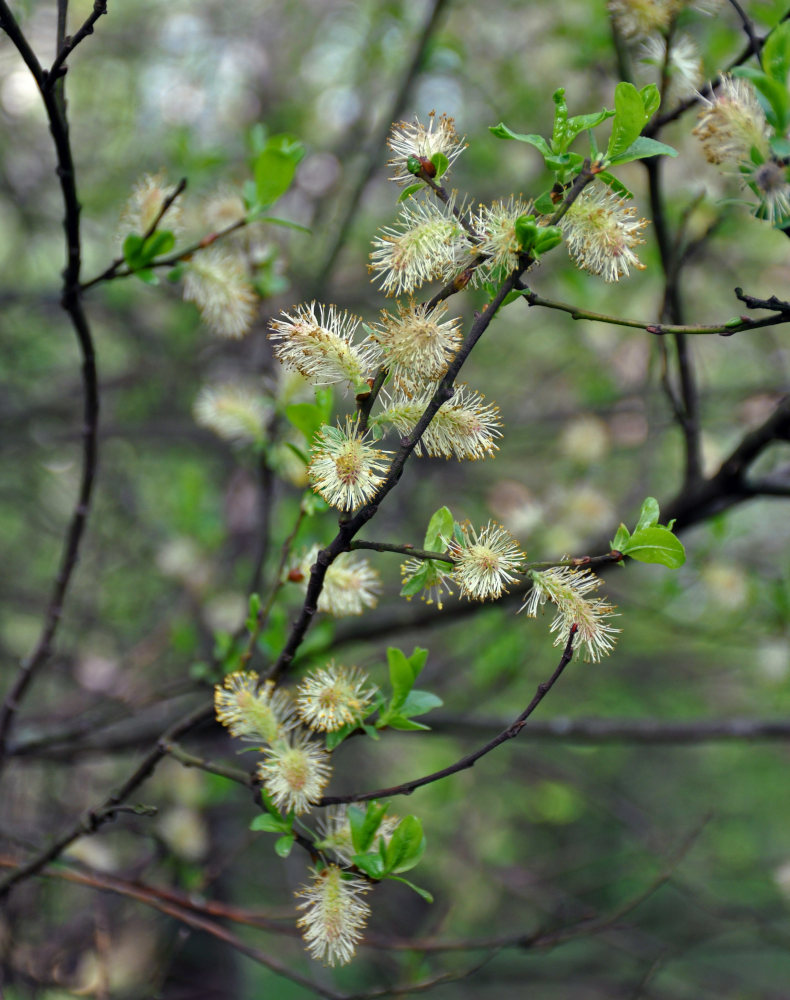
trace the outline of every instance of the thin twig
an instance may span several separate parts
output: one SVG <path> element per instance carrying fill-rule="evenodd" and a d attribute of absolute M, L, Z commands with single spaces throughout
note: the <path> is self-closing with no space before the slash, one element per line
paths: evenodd
<path fill-rule="evenodd" d="M 560 660 L 551 677 L 539 685 L 533 698 L 525 710 L 505 729 L 479 749 L 465 756 L 455 763 L 445 768 L 422 777 L 394 786 L 369 792 L 344 796 L 324 797 L 319 804 L 323 806 L 391 797 L 395 795 L 408 795 L 418 788 L 432 783 L 471 767 L 480 759 L 505 742 L 518 736 L 529 718 L 557 681 L 572 658 L 574 639 L 578 626 L 573 625 Z"/>
<path fill-rule="evenodd" d="M 433 551 L 420 549 L 408 544 L 403 545 L 365 540 L 353 540 L 349 546 L 351 550 L 367 550 L 396 553 L 420 559 L 440 561 L 453 564 L 457 559 L 447 553 L 441 553 Z"/>
<path fill-rule="evenodd" d="M 87 37 L 93 33 L 95 24 L 99 18 L 107 13 L 107 0 L 94 0 L 93 10 L 83 24 L 73 36 L 63 37 L 56 57 L 48 73 L 48 86 L 53 86 L 55 82 L 65 71 L 65 61 L 73 50 Z M 63 27 L 65 30 L 65 2 L 64 9 Z"/>
<path fill-rule="evenodd" d="M 760 65 L 762 65 L 762 42 L 758 37 L 755 28 L 754 23 L 748 16 L 741 5 L 737 0 L 727 0 L 737 13 L 741 21 L 744 32 L 748 38 L 750 51 L 754 53 Z"/>
<path fill-rule="evenodd" d="M 759 319 L 743 316 L 714 324 L 671 324 L 628 319 L 607 314 L 598 313 L 573 304 L 565 303 L 544 297 L 526 287 L 523 296 L 529 305 L 561 311 L 570 315 L 572 319 L 590 321 L 623 327 L 644 330 L 656 336 L 676 334 L 692 335 L 716 335 L 729 337 L 736 333 L 790 322 L 790 304 L 779 304 L 779 299 L 767 300 L 755 300 L 766 304 L 760 305 L 750 305 L 750 308 L 776 309 L 778 315 Z M 744 301 L 746 297 L 739 295 Z M 773 301 L 775 305 L 766 303 Z"/>
<path fill-rule="evenodd" d="M 312 570 L 303 605 L 280 655 L 268 674 L 268 679 L 276 679 L 289 668 L 317 611 L 317 606 L 327 570 L 339 554 L 349 550 L 351 540 L 377 512 L 382 501 L 400 481 L 405 465 L 437 411 L 453 395 L 455 378 L 474 347 L 486 331 L 498 308 L 513 288 L 521 273 L 530 263 L 526 257 L 502 284 L 492 302 L 477 316 L 463 344 L 454 357 L 446 373 L 410 434 L 403 438 L 401 446 L 394 456 L 388 473 L 372 498 L 356 512 L 340 521 L 338 533 L 329 545 L 319 552 Z"/>
<path fill-rule="evenodd" d="M 3 763 L 7 743 L 17 711 L 37 672 L 49 655 L 62 614 L 64 602 L 77 562 L 90 508 L 96 472 L 99 398 L 94 346 L 91 331 L 82 303 L 80 285 L 81 251 L 80 212 L 65 104 L 61 86 L 54 89 L 48 86 L 46 75 L 4 0 L 0 0 L 0 25 L 10 37 L 32 74 L 41 92 L 56 152 L 57 168 L 64 208 L 64 228 L 66 243 L 66 265 L 63 272 L 61 304 L 71 320 L 82 357 L 83 419 L 83 444 L 79 492 L 66 533 L 59 566 L 36 646 L 22 662 L 0 709 L 0 768 Z"/>
<path fill-rule="evenodd" d="M 421 33 L 415 44 L 411 59 L 406 67 L 390 107 L 362 152 L 362 165 L 351 189 L 343 200 L 344 213 L 334 232 L 332 241 L 316 278 L 314 296 L 321 299 L 323 289 L 327 285 L 341 250 L 345 244 L 364 192 L 378 166 L 378 152 L 383 148 L 392 123 L 402 115 L 412 85 L 422 66 L 429 43 L 437 29 L 448 0 L 431 0 Z"/>

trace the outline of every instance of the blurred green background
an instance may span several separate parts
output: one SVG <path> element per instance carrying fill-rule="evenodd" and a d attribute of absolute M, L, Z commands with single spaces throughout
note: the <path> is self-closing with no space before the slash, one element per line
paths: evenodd
<path fill-rule="evenodd" d="M 310 2 L 143 2 L 114 5 L 69 61 L 68 100 L 83 216 L 86 279 L 103 270 L 120 249 L 119 215 L 133 184 L 146 172 L 186 178 L 185 239 L 202 236 L 198 214 L 208 195 L 247 179 L 255 124 L 300 137 L 308 151 L 275 214 L 310 228 L 310 234 L 260 225 L 249 239 L 264 297 L 254 331 L 238 343 L 214 338 L 176 287 L 117 281 L 90 291 L 86 304 L 96 337 L 102 405 L 100 469 L 94 509 L 54 655 L 23 706 L 0 811 L 5 858 L 36 847 L 121 781 L 169 722 L 209 693 L 215 642 L 240 626 L 260 540 L 261 464 L 251 448 L 232 447 L 194 423 L 192 404 L 206 382 L 244 377 L 272 387 L 278 376 L 265 333 L 269 318 L 315 296 L 372 320 L 386 303 L 366 274 L 370 239 L 397 211 L 382 138 L 391 119 L 447 111 L 469 143 L 449 180 L 474 202 L 543 192 L 548 182 L 534 149 L 492 138 L 487 128 L 502 120 L 518 133 L 550 130 L 553 90 L 563 85 L 574 114 L 610 106 L 617 75 L 611 28 L 603 1 Z M 441 997 L 626 998 L 785 1000 L 790 994 L 790 804 L 787 742 L 563 738 L 561 724 L 531 737 L 530 728 L 469 771 L 393 802 L 392 812 L 421 816 L 429 848 L 415 878 L 436 896 L 430 907 L 402 886 L 380 886 L 372 896 L 371 942 L 348 969 L 331 972 L 311 963 L 293 929 L 292 893 L 306 878 L 305 855 L 275 859 L 270 836 L 247 831 L 257 805 L 235 784 L 167 761 L 136 794 L 160 810 L 157 819 L 126 817 L 75 845 L 67 863 L 250 908 L 282 923 L 282 935 L 231 924 L 233 931 L 326 988 L 353 995 L 450 975 Z M 682 441 L 662 387 L 659 341 L 644 332 L 588 323 L 514 303 L 501 313 L 464 370 L 464 380 L 500 405 L 505 431 L 497 457 L 470 464 L 415 459 L 365 537 L 420 545 L 429 514 L 447 502 L 458 520 L 503 521 L 534 560 L 585 553 L 634 518 L 645 495 L 668 501 L 682 481 Z M 35 643 L 78 481 L 81 420 L 79 357 L 58 297 L 63 248 L 51 139 L 33 82 L 6 38 L 0 41 L 0 652 L 4 685 Z M 790 575 L 786 500 L 764 499 L 733 509 L 683 534 L 689 560 L 680 572 L 634 565 L 608 572 L 605 588 L 622 613 L 616 653 L 600 664 L 573 663 L 534 719 L 660 720 L 786 719 L 790 708 Z M 399 557 L 372 554 L 385 588 L 376 612 L 338 624 L 321 615 L 296 672 L 330 654 L 385 681 L 385 646 L 431 648 L 422 683 L 446 702 L 430 733 L 386 734 L 379 744 L 348 743 L 338 753 L 331 794 L 389 785 L 443 767 L 490 738 L 522 709 L 557 663 L 546 622 L 514 617 L 517 605 L 433 608 L 400 599 Z M 42 877 L 17 889 L 0 921 L 5 1000 L 27 997 L 301 998 L 312 994 L 204 935 L 122 896 Z M 785 296 L 788 239 L 750 216 L 737 187 L 707 166 L 692 136 L 693 111 L 661 133 L 682 154 L 663 168 L 670 223 L 686 217 L 692 238 L 714 228 L 685 267 L 682 282 L 688 322 L 722 321 L 743 311 L 731 289 Z M 781 327 L 691 343 L 700 389 L 706 471 L 712 472 L 745 431 L 763 421 L 788 384 L 787 333 Z M 641 271 L 614 287 L 573 268 L 560 248 L 529 279 L 538 293 L 595 310 L 648 320 L 658 319 L 664 286 L 650 226 Z M 684 14 L 710 78 L 744 47 L 735 11 L 724 2 L 715 16 Z M 265 577 L 270 585 L 303 490 L 282 479 L 275 485 Z M 56 7 L 37 0 L 14 8 L 43 61 L 54 57 Z M 302 597 L 292 584 L 264 639 L 259 669 L 275 654 Z M 215 759 L 248 765 L 218 727 L 205 727 L 189 745 Z M 332 539 L 335 520 L 329 512 L 304 522 L 296 549 Z M 642 216 L 649 212 L 643 168 L 636 163 L 621 170 Z M 783 2 L 745 4 L 763 33 L 787 11 Z M 580 933 L 529 947 L 529 935 L 587 921 Z M 629 53 L 639 85 L 656 78 L 635 45 Z M 486 298 L 472 291 L 458 299 L 468 321 Z M 524 946 L 485 950 L 489 940 L 520 933 Z M 763 472 L 787 460 L 787 445 L 766 451 Z M 83 0 L 70 6 L 72 31 L 92 8 Z M 432 940 L 461 944 L 448 952 L 424 947 Z"/>

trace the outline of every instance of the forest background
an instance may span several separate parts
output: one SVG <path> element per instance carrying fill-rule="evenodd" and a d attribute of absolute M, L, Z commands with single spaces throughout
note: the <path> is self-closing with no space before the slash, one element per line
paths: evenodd
<path fill-rule="evenodd" d="M 9 894 L 0 923 L 4 998 L 385 996 L 438 986 L 442 996 L 565 998 L 786 998 L 790 972 L 790 797 L 787 790 L 790 688 L 787 441 L 765 446 L 751 472 L 775 493 L 677 513 L 688 560 L 679 571 L 633 563 L 607 568 L 604 589 L 621 613 L 616 651 L 600 663 L 574 661 L 521 733 L 474 766 L 392 805 L 420 816 L 428 846 L 415 881 L 431 890 L 432 904 L 395 882 L 377 888 L 368 938 L 351 967 L 331 972 L 308 958 L 294 924 L 293 891 L 306 880 L 306 856 L 275 857 L 269 834 L 248 829 L 260 806 L 242 786 L 168 755 L 133 795 L 145 814 L 121 813 Z M 18 866 L 121 784 L 173 721 L 206 700 L 231 637 L 243 624 L 256 564 L 271 587 L 306 487 L 297 470 L 276 482 L 254 447 L 230 444 L 195 421 L 194 402 L 205 385 L 235 378 L 272 388 L 280 376 L 265 329 L 281 310 L 317 298 L 374 320 L 385 302 L 366 272 L 371 238 L 398 210 L 385 141 L 391 122 L 446 111 L 469 143 L 447 183 L 479 202 L 543 192 L 548 174 L 534 148 L 491 135 L 498 121 L 521 133 L 549 134 L 558 86 L 575 114 L 609 108 L 624 66 L 638 86 L 656 81 L 657 66 L 614 34 L 604 2 L 234 2 L 145 2 L 110 6 L 68 61 L 68 109 L 83 223 L 84 277 L 100 274 L 120 251 L 122 207 L 144 173 L 186 180 L 184 229 L 200 239 L 199 205 L 219 188 L 242 187 L 264 135 L 292 133 L 307 151 L 274 214 L 308 231 L 258 223 L 247 236 L 262 306 L 251 333 L 239 341 L 214 337 L 175 286 L 114 279 L 85 295 L 96 342 L 101 402 L 99 470 L 88 525 L 53 650 L 19 712 L 6 763 L 0 820 L 3 868 Z M 376 539 L 421 545 L 429 516 L 446 502 L 457 520 L 503 522 L 534 560 L 606 553 L 620 520 L 632 526 L 647 495 L 672 511 L 687 473 L 674 345 L 666 338 L 515 302 L 503 309 L 463 377 L 500 406 L 504 432 L 495 457 L 464 464 L 417 458 L 374 523 Z M 46 117 L 35 83 L 6 37 L 0 41 L 0 540 L 0 651 L 4 691 L 37 640 L 80 479 L 82 393 L 78 349 L 60 305 L 63 212 Z M 336 656 L 384 682 L 387 646 L 430 648 L 421 682 L 445 703 L 427 718 L 431 733 L 394 733 L 339 762 L 331 794 L 388 786 L 447 766 L 503 730 L 557 665 L 545 623 L 514 616 L 525 587 L 491 607 L 447 599 L 444 609 L 400 597 L 400 556 L 369 552 L 383 581 L 377 608 L 355 619 L 319 616 L 301 653 L 304 665 Z M 670 285 L 683 301 L 683 323 L 720 323 L 749 311 L 732 289 L 767 298 L 786 289 L 788 236 L 751 215 L 741 188 L 708 165 L 694 136 L 699 102 L 660 131 L 680 155 L 661 164 L 665 222 L 682 249 Z M 749 432 L 764 426 L 786 397 L 790 360 L 785 327 L 688 338 L 703 475 L 711 477 Z M 613 285 L 573 267 L 560 247 L 528 279 L 541 296 L 596 312 L 659 322 L 668 287 L 653 221 L 638 252 L 646 268 Z M 684 12 L 710 81 L 751 43 L 737 4 L 720 3 L 715 16 Z M 44 64 L 54 60 L 58 7 L 30 0 L 14 10 Z M 286 585 L 256 654 L 264 664 L 276 656 L 304 596 L 294 581 Z M 223 728 L 209 721 L 184 740 L 183 752 L 245 768 Z M 337 514 L 321 511 L 302 522 L 292 553 L 330 541 Z M 746 23 L 761 38 L 787 14 L 784 2 L 749 2 Z M 637 162 L 617 172 L 650 216 L 649 173 Z M 487 299 L 479 289 L 461 297 L 468 321 Z M 90 3 L 70 4 L 70 31 L 91 15 Z M 335 389 L 337 408 L 353 405 Z"/>

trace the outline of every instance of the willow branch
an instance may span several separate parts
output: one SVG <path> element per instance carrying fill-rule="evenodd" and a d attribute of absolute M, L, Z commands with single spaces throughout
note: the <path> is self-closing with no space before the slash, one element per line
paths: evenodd
<path fill-rule="evenodd" d="M 107 0 L 95 0 L 93 8 L 90 14 L 76 33 L 72 36 L 64 38 L 63 43 L 49 71 L 49 77 L 50 87 L 65 71 L 65 61 L 74 49 L 87 37 L 93 33 L 95 24 L 99 18 L 107 13 Z"/>
<path fill-rule="evenodd" d="M 596 312 L 577 306 L 544 297 L 525 287 L 524 298 L 530 306 L 538 306 L 567 313 L 575 320 L 591 321 L 628 328 L 640 329 L 657 336 L 677 334 L 692 335 L 717 335 L 727 337 L 740 332 L 783 324 L 790 322 L 790 305 L 784 304 L 785 308 L 779 305 L 750 306 L 753 308 L 775 309 L 777 316 L 754 319 L 744 315 L 718 324 L 672 324 L 629 319 Z M 736 289 L 737 296 L 740 289 Z"/>
<path fill-rule="evenodd" d="M 578 627 L 573 625 L 560 661 L 549 679 L 539 685 L 533 698 L 525 710 L 505 729 L 479 749 L 447 767 L 422 777 L 394 786 L 367 793 L 354 794 L 346 796 L 323 797 L 319 805 L 323 806 L 391 797 L 397 795 L 408 795 L 418 788 L 432 783 L 471 767 L 481 758 L 491 752 L 503 743 L 518 736 L 529 718 L 557 681 L 572 658 L 574 638 Z"/>
<path fill-rule="evenodd" d="M 352 539 L 370 519 L 375 516 L 382 501 L 400 481 L 405 465 L 436 413 L 453 396 L 455 379 L 472 350 L 485 332 L 499 307 L 513 288 L 520 275 L 530 262 L 526 256 L 502 284 L 493 300 L 476 318 L 463 344 L 459 349 L 428 405 L 410 434 L 403 438 L 400 449 L 395 454 L 388 473 L 372 498 L 355 513 L 341 519 L 338 533 L 329 545 L 318 553 L 308 584 L 305 600 L 281 653 L 269 672 L 268 679 L 276 679 L 289 668 L 317 611 L 317 604 L 328 568 L 341 553 L 349 550 Z"/>

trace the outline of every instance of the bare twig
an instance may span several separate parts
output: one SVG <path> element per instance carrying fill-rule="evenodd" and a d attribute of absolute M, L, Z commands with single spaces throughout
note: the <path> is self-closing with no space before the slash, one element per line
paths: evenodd
<path fill-rule="evenodd" d="M 42 628 L 34 648 L 22 662 L 0 708 L 0 768 L 16 713 L 37 672 L 49 655 L 62 614 L 64 601 L 77 563 L 92 498 L 97 462 L 97 443 L 99 400 L 95 355 L 91 331 L 82 303 L 80 285 L 81 253 L 80 212 L 65 104 L 61 86 L 52 89 L 38 60 L 4 0 L 0 0 L 0 24 L 16 47 L 34 78 L 41 93 L 56 151 L 57 168 L 64 208 L 64 229 L 66 241 L 66 265 L 63 272 L 61 304 L 71 320 L 82 357 L 82 381 L 84 402 L 82 464 L 79 491 L 64 541 L 59 567 L 53 585 Z"/>
<path fill-rule="evenodd" d="M 401 116 L 410 90 L 422 66 L 429 43 L 436 31 L 445 8 L 448 4 L 447 0 L 431 0 L 421 33 L 415 44 L 411 59 L 404 72 L 390 107 L 362 152 L 362 165 L 350 191 L 343 200 L 344 213 L 333 235 L 332 241 L 316 279 L 314 294 L 321 299 L 323 289 L 329 280 L 340 252 L 344 245 L 364 192 L 377 168 L 379 151 L 384 145 L 392 123 Z"/>
<path fill-rule="evenodd" d="M 418 788 L 432 783 L 471 767 L 480 759 L 505 742 L 518 736 L 526 724 L 528 719 L 557 681 L 572 658 L 574 638 L 578 628 L 573 625 L 561 658 L 551 677 L 539 685 L 533 698 L 525 710 L 510 725 L 482 747 L 449 766 L 425 776 L 394 786 L 367 793 L 354 794 L 346 796 L 325 797 L 320 801 L 322 806 L 390 797 L 396 795 L 408 795 Z"/>
<path fill-rule="evenodd" d="M 94 0 L 94 6 L 89 16 L 74 35 L 60 38 L 60 43 L 57 55 L 48 73 L 48 85 L 53 86 L 55 82 L 65 71 L 65 61 L 73 50 L 87 37 L 93 33 L 94 27 L 99 18 L 107 13 L 107 0 Z M 65 29 L 65 2 L 63 8 L 62 26 L 59 6 L 59 37 Z"/>

